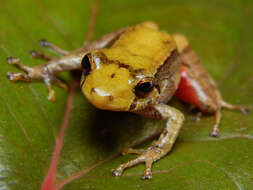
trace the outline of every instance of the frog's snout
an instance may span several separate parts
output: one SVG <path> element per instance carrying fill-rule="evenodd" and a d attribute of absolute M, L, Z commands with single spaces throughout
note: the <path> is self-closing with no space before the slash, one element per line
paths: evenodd
<path fill-rule="evenodd" d="M 102 64 L 99 69 L 93 69 L 86 77 L 82 85 L 82 91 L 89 102 L 90 102 L 96 107 L 100 109 L 116 111 L 128 111 L 135 96 L 133 92 L 133 85 L 131 81 L 132 77 L 128 69 L 119 67 L 117 64 Z"/>
<path fill-rule="evenodd" d="M 93 94 L 94 93 L 100 97 L 102 96 L 103 97 L 106 99 L 110 100 L 108 101 L 113 101 L 114 99 L 114 97 L 109 93 L 102 90 L 98 88 L 91 88 L 90 93 L 91 94 Z"/>
<path fill-rule="evenodd" d="M 88 90 L 87 88 L 84 90 L 83 91 L 84 94 L 88 100 L 90 102 L 96 107 L 100 109 L 109 110 L 120 111 L 124 111 L 128 110 L 128 105 L 127 101 L 118 97 L 112 93 L 110 93 L 110 92 L 98 87 L 93 87 Z"/>

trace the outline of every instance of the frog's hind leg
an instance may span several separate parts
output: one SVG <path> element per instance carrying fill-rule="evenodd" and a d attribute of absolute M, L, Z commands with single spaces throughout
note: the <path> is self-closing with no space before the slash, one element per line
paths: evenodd
<path fill-rule="evenodd" d="M 183 64 L 181 68 L 181 79 L 176 95 L 178 98 L 190 104 L 196 105 L 200 110 L 201 112 L 209 114 L 214 114 L 215 123 L 210 133 L 210 136 L 215 137 L 219 136 L 219 126 L 221 118 L 221 109 L 226 108 L 232 110 L 239 110 L 245 114 L 250 113 L 244 106 L 238 105 L 234 105 L 230 104 L 223 100 L 215 82 L 209 74 L 205 70 L 193 49 L 191 47 L 187 39 L 184 35 L 178 34 L 174 34 L 173 36 L 177 46 L 178 52 L 179 50 L 181 60 Z"/>

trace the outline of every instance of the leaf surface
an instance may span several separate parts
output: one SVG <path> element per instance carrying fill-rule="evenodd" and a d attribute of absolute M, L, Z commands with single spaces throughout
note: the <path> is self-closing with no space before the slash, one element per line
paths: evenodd
<path fill-rule="evenodd" d="M 40 38 L 45 38 L 65 49 L 72 50 L 81 46 L 87 33 L 92 7 L 97 6 L 97 16 L 95 24 L 93 40 L 118 28 L 148 20 L 155 20 L 162 29 L 171 33 L 184 33 L 189 39 L 193 48 L 197 53 L 205 67 L 218 83 L 223 96 L 228 102 L 245 105 L 253 109 L 252 99 L 253 95 L 253 73 L 252 69 L 253 29 L 253 2 L 249 0 L 216 0 L 212 1 L 202 0 L 191 1 L 187 0 L 170 1 L 160 0 L 155 1 L 147 0 L 96 1 L 66 0 L 0 0 L 0 61 L 1 65 L 0 80 L 0 189 L 40 189 L 48 173 L 56 143 L 60 138 L 60 132 L 64 132 L 56 168 L 55 175 L 55 189 L 71 190 L 88 189 L 168 189 L 172 190 L 183 189 L 253 189 L 253 119 L 252 115 L 245 116 L 238 112 L 222 110 L 223 117 L 221 125 L 221 136 L 217 139 L 210 138 L 208 134 L 213 124 L 213 117 L 204 116 L 199 123 L 194 121 L 195 114 L 187 114 L 187 107 L 176 100 L 171 101 L 173 105 L 186 113 L 186 119 L 182 130 L 172 152 L 167 156 L 153 165 L 153 181 L 144 181 L 139 178 L 145 167 L 140 165 L 127 170 L 122 177 L 116 178 L 110 174 L 110 170 L 119 164 L 133 158 L 135 155 L 119 156 L 118 152 L 124 147 L 129 146 L 147 147 L 152 142 L 152 138 L 163 128 L 165 122 L 140 117 L 132 114 L 102 111 L 96 109 L 86 101 L 78 88 L 69 93 L 55 87 L 57 100 L 54 104 L 47 100 L 47 91 L 44 85 L 40 83 L 10 83 L 5 76 L 7 71 L 19 71 L 5 62 L 6 57 L 10 55 L 20 58 L 27 65 L 32 66 L 43 63 L 31 58 L 27 52 L 32 49 L 40 49 L 38 42 Z M 67 118 L 66 130 L 62 131 L 64 114 L 66 110 L 67 100 L 72 100 L 70 114 Z M 71 81 L 71 77 L 67 72 L 62 75 L 66 80 Z"/>

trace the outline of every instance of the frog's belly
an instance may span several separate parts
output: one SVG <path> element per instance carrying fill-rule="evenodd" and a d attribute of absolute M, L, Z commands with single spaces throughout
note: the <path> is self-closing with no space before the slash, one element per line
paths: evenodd
<path fill-rule="evenodd" d="M 197 92 L 196 85 L 194 87 L 191 80 L 188 78 L 187 73 L 184 66 L 181 66 L 181 77 L 180 82 L 178 86 L 178 88 L 175 95 L 180 99 L 185 102 L 193 105 L 197 107 L 199 107 L 199 100 Z"/>
<path fill-rule="evenodd" d="M 198 78 L 190 77 L 185 66 L 181 66 L 181 78 L 179 83 L 178 88 L 175 94 L 178 98 L 185 102 L 195 106 L 205 113 L 214 113 L 220 106 L 220 95 L 218 91 L 212 86 L 211 82 L 205 80 L 204 82 L 200 77 Z M 208 88 L 207 89 L 213 89 L 208 91 L 204 89 Z"/>

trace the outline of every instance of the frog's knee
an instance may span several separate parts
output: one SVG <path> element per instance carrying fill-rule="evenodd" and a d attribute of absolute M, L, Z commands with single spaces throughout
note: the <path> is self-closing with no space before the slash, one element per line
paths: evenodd
<path fill-rule="evenodd" d="M 174 113 L 173 111 L 172 119 L 174 119 L 174 120 L 183 122 L 184 120 L 184 114 L 180 111 L 174 108 Z"/>
<path fill-rule="evenodd" d="M 174 34 L 172 35 L 176 43 L 177 49 L 178 49 L 180 53 L 187 47 L 189 46 L 189 43 L 185 35 L 181 34 Z"/>

